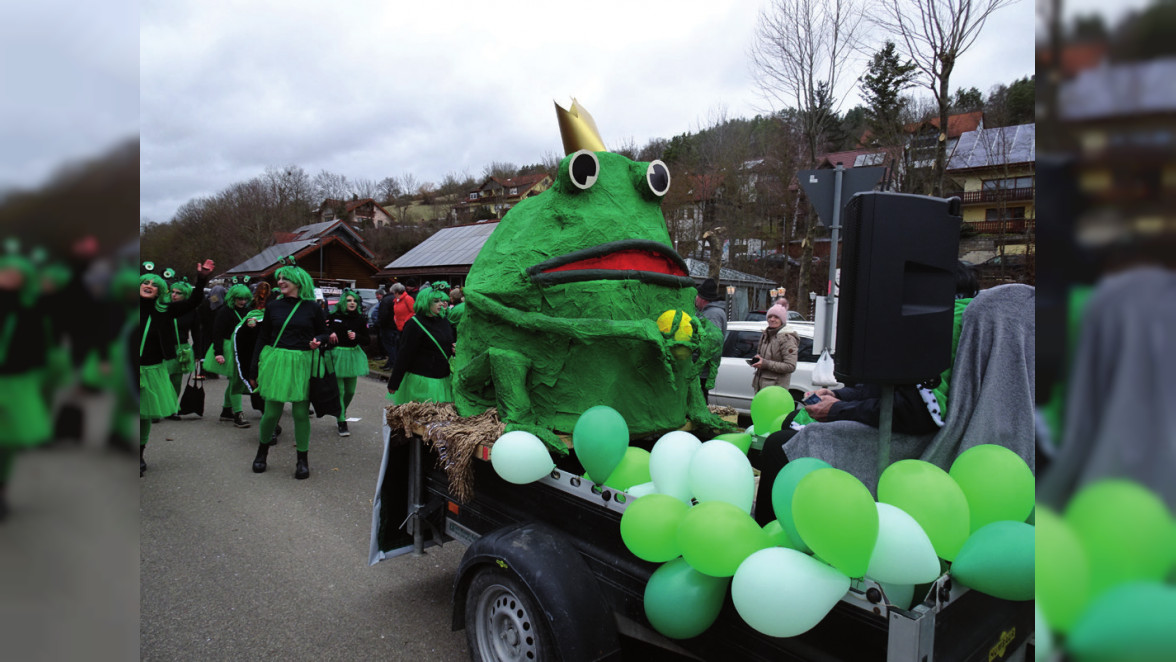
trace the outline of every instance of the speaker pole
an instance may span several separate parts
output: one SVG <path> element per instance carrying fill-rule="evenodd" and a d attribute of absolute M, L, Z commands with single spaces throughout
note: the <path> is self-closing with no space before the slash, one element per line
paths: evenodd
<path fill-rule="evenodd" d="M 843 175 L 845 171 L 843 164 L 838 162 L 835 169 L 833 206 L 831 221 L 831 236 L 829 256 L 829 271 L 825 304 L 825 323 L 823 331 L 823 347 L 833 352 L 832 338 L 833 328 L 836 322 L 834 318 L 835 302 L 834 285 L 835 281 L 840 224 Z"/>
<path fill-rule="evenodd" d="M 889 466 L 893 412 L 894 384 L 882 384 L 881 397 L 881 406 L 879 423 L 878 460 L 877 473 L 879 480 L 884 470 Z"/>

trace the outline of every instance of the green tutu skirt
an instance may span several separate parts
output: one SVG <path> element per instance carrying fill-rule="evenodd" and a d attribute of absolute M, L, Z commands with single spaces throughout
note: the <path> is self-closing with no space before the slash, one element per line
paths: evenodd
<path fill-rule="evenodd" d="M 261 395 L 265 400 L 280 402 L 300 402 L 309 400 L 309 382 L 311 374 L 311 366 L 312 352 L 305 350 L 291 350 L 265 346 L 261 352 L 258 370 L 258 388 Z"/>
<path fill-rule="evenodd" d="M 46 388 L 52 391 L 64 387 L 72 380 L 74 371 L 69 352 L 65 347 L 57 346 L 49 349 L 47 353 L 47 369 L 44 374 L 44 383 Z"/>
<path fill-rule="evenodd" d="M 37 445 L 49 440 L 52 433 L 52 426 L 49 412 L 40 387 L 44 383 L 45 375 L 44 370 L 34 370 L 22 374 L 0 376 L 0 448 L 19 448 Z"/>
<path fill-rule="evenodd" d="M 167 359 L 164 361 L 170 375 L 185 374 L 192 371 L 195 367 L 194 351 L 191 345 L 187 343 L 182 343 L 177 348 L 177 357 L 172 359 Z"/>
<path fill-rule="evenodd" d="M 164 363 L 150 365 L 141 365 L 139 370 L 140 390 L 140 418 L 161 418 L 178 413 L 178 396 L 172 385 L 170 376 Z"/>
<path fill-rule="evenodd" d="M 451 377 L 433 378 L 425 377 L 407 372 L 395 394 L 390 394 L 386 397 L 394 404 L 399 405 L 409 402 L 454 402 Z"/>
<path fill-rule="evenodd" d="M 350 378 L 362 376 L 369 374 L 368 358 L 363 349 L 358 347 L 337 347 L 330 350 L 326 353 L 327 365 L 339 378 Z"/>
<path fill-rule="evenodd" d="M 220 364 L 214 359 L 217 354 L 214 344 L 210 344 L 209 348 L 202 362 L 203 371 L 224 376 L 229 376 L 233 374 L 234 358 L 231 341 L 227 339 L 223 341 L 220 355 L 225 358 L 225 364 Z"/>

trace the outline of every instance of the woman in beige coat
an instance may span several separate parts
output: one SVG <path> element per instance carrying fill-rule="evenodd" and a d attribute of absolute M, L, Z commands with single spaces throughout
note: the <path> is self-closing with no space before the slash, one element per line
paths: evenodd
<path fill-rule="evenodd" d="M 751 364 L 756 370 L 753 380 L 754 391 L 758 392 L 765 387 L 775 385 L 787 388 L 790 383 L 791 374 L 796 370 L 799 340 L 794 330 L 785 328 L 788 315 L 785 307 L 777 304 L 772 306 L 766 313 L 767 325 L 759 342 L 758 350 Z"/>

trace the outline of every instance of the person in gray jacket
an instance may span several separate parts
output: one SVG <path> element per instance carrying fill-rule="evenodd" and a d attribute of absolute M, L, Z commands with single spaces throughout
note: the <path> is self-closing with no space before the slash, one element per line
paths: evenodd
<path fill-rule="evenodd" d="M 699 317 L 710 321 L 719 329 L 721 337 L 725 337 L 727 326 L 727 312 L 722 302 L 722 298 L 715 280 L 708 278 L 698 287 L 695 302 Z M 704 367 L 700 376 L 704 400 L 709 396 L 708 382 L 713 384 L 714 375 L 710 375 L 708 369 Z M 714 365 L 718 365 L 719 357 L 715 357 Z M 719 348 L 720 356 L 722 349 L 721 342 Z"/>

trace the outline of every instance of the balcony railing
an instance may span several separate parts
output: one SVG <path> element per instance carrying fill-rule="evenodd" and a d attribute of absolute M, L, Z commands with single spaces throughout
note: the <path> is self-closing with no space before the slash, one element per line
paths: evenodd
<path fill-rule="evenodd" d="M 995 220 L 987 221 L 971 222 L 967 224 L 973 228 L 978 234 L 1022 234 L 1027 231 L 1031 234 L 1035 232 L 1035 219 L 1031 218 L 1026 219 L 1021 218 L 1017 219 Z"/>
<path fill-rule="evenodd" d="M 994 189 L 978 191 L 966 191 L 961 194 L 961 199 L 963 204 L 995 203 L 1001 201 L 1026 201 L 1034 199 L 1035 187 L 1022 187 L 1024 188 L 1000 189 Z"/>

